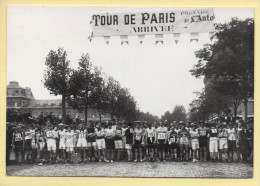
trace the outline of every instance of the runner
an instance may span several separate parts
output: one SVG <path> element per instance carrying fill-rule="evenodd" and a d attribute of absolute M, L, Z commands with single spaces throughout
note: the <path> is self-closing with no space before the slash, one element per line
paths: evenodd
<path fill-rule="evenodd" d="M 23 163 L 22 162 L 22 151 L 23 153 L 25 139 L 24 138 L 24 133 L 22 131 L 20 126 L 16 126 L 18 127 L 15 127 L 15 132 L 13 133 L 12 146 L 14 146 L 15 150 L 16 163 L 19 164 Z"/>
<path fill-rule="evenodd" d="M 204 161 L 202 160 L 206 161 L 207 155 L 207 146 L 208 136 L 207 138 L 208 134 L 208 130 L 205 125 L 205 123 L 201 123 L 201 127 L 199 129 L 198 127 L 199 139 L 200 155 L 200 161 Z"/>
<path fill-rule="evenodd" d="M 66 129 L 65 131 L 64 126 L 61 122 L 59 125 L 60 129 L 58 132 L 59 138 L 59 157 L 63 163 L 65 163 L 66 157 L 66 151 L 65 153 L 66 147 L 66 137 L 65 139 Z"/>
<path fill-rule="evenodd" d="M 154 126 L 153 128 L 151 124 L 148 124 L 148 127 L 145 132 L 146 132 L 145 138 L 146 144 L 147 149 L 146 150 L 147 158 L 145 158 L 149 161 L 155 161 L 154 152 L 156 141 L 156 132 Z"/>
<path fill-rule="evenodd" d="M 129 162 L 131 161 L 133 157 L 132 152 L 132 146 L 134 142 L 134 131 L 130 122 L 128 125 L 128 127 L 125 132 L 126 140 L 126 142 L 125 147 L 127 151 L 128 161 Z"/>
<path fill-rule="evenodd" d="M 85 130 L 84 129 L 82 124 L 80 124 L 78 125 L 79 131 L 78 129 L 78 133 L 77 137 L 78 135 L 77 145 L 76 145 L 79 151 L 81 159 L 79 163 L 85 162 L 86 160 L 86 150 L 87 144 L 86 135 L 87 131 Z"/>
<path fill-rule="evenodd" d="M 199 147 L 199 141 L 198 139 L 200 136 L 197 130 L 196 131 L 197 126 L 194 124 L 192 124 L 191 127 L 192 127 L 190 131 L 191 139 L 191 143 L 193 158 L 193 162 L 197 162 L 199 158 L 199 153 L 198 155 Z"/>
<path fill-rule="evenodd" d="M 32 160 L 32 139 L 34 131 L 31 126 L 29 126 L 26 128 L 25 135 L 25 143 L 24 148 L 25 152 L 24 157 L 24 161 L 28 163 L 33 163 Z"/>
<path fill-rule="evenodd" d="M 98 124 L 96 128 L 96 135 L 97 135 L 96 139 L 97 149 L 99 161 L 100 162 L 102 161 L 101 156 L 102 155 L 104 161 L 107 161 L 105 156 L 106 152 L 105 136 L 105 131 L 104 127 L 99 124 Z"/>
<path fill-rule="evenodd" d="M 219 127 L 219 131 L 218 135 L 219 141 L 219 160 L 222 161 L 228 161 L 227 151 L 228 147 L 227 138 L 228 134 L 226 130 L 225 129 L 223 124 L 222 123 Z"/>
<path fill-rule="evenodd" d="M 178 140 L 178 134 L 175 130 L 175 128 L 173 125 L 171 128 L 171 132 L 168 138 L 169 147 L 170 151 L 170 154 L 171 160 L 175 161 L 179 160 L 177 158 Z"/>
<path fill-rule="evenodd" d="M 56 155 L 56 140 L 55 140 L 56 138 L 55 133 L 51 124 L 48 128 L 45 135 L 47 140 L 47 149 L 49 153 L 49 160 L 53 165 L 54 163 L 54 162 Z"/>
<path fill-rule="evenodd" d="M 95 123 L 91 122 L 89 127 L 87 129 L 87 147 L 88 157 L 90 161 L 95 161 L 96 159 L 95 160 L 96 154 L 96 135 L 95 131 L 94 124 Z"/>
<path fill-rule="evenodd" d="M 65 134 L 65 140 L 66 150 L 68 154 L 68 160 L 67 162 L 72 164 L 73 163 L 72 160 L 72 155 L 74 151 L 74 146 L 75 136 L 73 131 L 72 131 L 70 126 L 68 126 L 67 132 Z"/>
<path fill-rule="evenodd" d="M 109 127 L 105 129 L 105 138 L 107 153 L 107 159 L 106 157 L 107 161 L 105 162 L 109 162 L 113 163 L 114 161 L 114 156 L 115 144 L 114 139 L 115 135 L 115 131 L 112 127 L 112 123 L 109 123 L 108 126 Z"/>
<path fill-rule="evenodd" d="M 236 153 L 236 146 L 237 132 L 235 128 L 234 129 L 233 124 L 229 124 L 229 128 L 227 129 L 228 137 L 228 151 L 229 161 L 232 162 L 233 162 L 234 158 L 234 154 Z"/>
<path fill-rule="evenodd" d="M 115 136 L 114 141 L 115 139 L 115 146 L 117 161 L 120 161 L 121 160 L 121 156 L 123 147 L 123 142 L 122 140 L 123 134 L 121 126 L 118 124 L 115 131 Z"/>
<path fill-rule="evenodd" d="M 180 158 L 181 162 L 183 159 L 183 155 L 185 155 L 185 158 L 187 162 L 189 159 L 189 146 L 190 142 L 189 141 L 190 135 L 189 131 L 185 128 L 186 126 L 184 122 L 180 122 L 181 128 L 179 132 L 178 133 L 179 140 L 180 152 Z"/>
<path fill-rule="evenodd" d="M 162 122 L 160 122 L 160 126 L 156 129 L 156 140 L 157 144 L 158 154 L 159 161 L 164 161 L 165 163 L 165 145 L 167 141 L 167 129 L 168 128 L 164 127 L 164 123 Z"/>
<path fill-rule="evenodd" d="M 143 161 L 142 156 L 142 146 L 141 146 L 143 138 L 144 131 L 141 128 L 139 123 L 137 123 L 135 128 L 134 131 L 134 140 L 133 147 L 135 150 L 135 160 L 133 161 L 137 162 L 138 160 L 138 156 L 141 163 Z"/>
<path fill-rule="evenodd" d="M 216 127 L 216 124 L 212 124 L 211 127 L 210 131 L 209 129 L 209 134 L 208 134 L 210 138 L 209 139 L 209 150 L 211 158 L 214 162 L 217 160 L 218 154 L 218 131 Z"/>

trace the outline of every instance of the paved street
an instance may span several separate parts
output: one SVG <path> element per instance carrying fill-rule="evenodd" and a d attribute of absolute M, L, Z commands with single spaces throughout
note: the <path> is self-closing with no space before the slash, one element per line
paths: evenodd
<path fill-rule="evenodd" d="M 138 163 L 114 162 L 116 163 L 99 163 L 77 164 L 69 165 L 71 164 L 59 165 L 61 164 L 53 165 L 45 165 L 41 166 L 35 165 L 13 166 L 7 166 L 7 175 L 20 176 L 103 176 L 126 177 L 209 177 L 216 178 L 220 177 L 235 178 L 251 178 L 253 175 L 253 168 L 250 164 L 234 163 L 225 163 L 199 162 L 195 163 L 189 162 L 181 162 L 177 163 L 173 162 L 156 162 L 152 163 L 148 162 Z"/>

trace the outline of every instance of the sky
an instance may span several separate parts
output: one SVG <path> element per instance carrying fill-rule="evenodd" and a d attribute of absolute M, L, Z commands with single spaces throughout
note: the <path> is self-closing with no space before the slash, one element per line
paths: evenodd
<path fill-rule="evenodd" d="M 102 67 L 103 72 L 119 81 L 123 87 L 129 88 L 130 92 L 135 98 L 138 104 L 138 108 L 142 111 L 151 113 L 160 117 L 167 111 L 173 111 L 175 105 L 183 105 L 187 111 L 191 102 L 195 97 L 194 91 L 200 91 L 204 86 L 203 79 L 196 79 L 189 71 L 197 62 L 194 52 L 202 48 L 204 44 L 211 42 L 208 33 L 201 33 L 199 37 L 199 42 L 194 41 L 190 44 L 190 38 L 189 34 L 181 34 L 178 45 L 174 44 L 173 34 L 164 35 L 164 43 L 155 45 L 154 35 L 147 35 L 144 40 L 142 45 L 140 45 L 137 36 L 129 36 L 129 45 L 121 45 L 119 36 L 114 36 L 110 38 L 110 44 L 106 45 L 104 38 L 94 38 L 90 44 L 88 37 L 92 30 L 90 23 L 91 14 L 139 12 L 145 11 L 149 12 L 153 11 L 194 9 L 195 8 L 153 7 L 80 7 L 20 6 L 8 6 L 7 23 L 7 84 L 11 81 L 18 81 L 21 87 L 30 87 L 34 95 L 35 99 L 56 99 L 62 97 L 52 95 L 43 85 L 42 81 L 45 67 L 45 58 L 50 50 L 56 50 L 62 46 L 67 52 L 71 68 L 77 68 L 79 59 L 83 53 L 89 53 L 91 61 L 94 65 Z M 233 16 L 242 19 L 254 17 L 254 8 L 214 8 L 215 19 L 215 23 L 222 23 L 229 22 Z"/>

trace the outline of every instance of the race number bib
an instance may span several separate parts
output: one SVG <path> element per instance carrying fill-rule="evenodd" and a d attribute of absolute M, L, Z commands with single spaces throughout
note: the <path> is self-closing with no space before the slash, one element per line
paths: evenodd
<path fill-rule="evenodd" d="M 66 139 L 72 139 L 72 135 L 68 135 L 67 134 Z"/>
<path fill-rule="evenodd" d="M 153 133 L 148 133 L 148 137 L 150 138 L 154 137 Z"/>
<path fill-rule="evenodd" d="M 188 138 L 186 137 L 182 137 L 181 140 L 181 142 L 186 143 L 188 143 Z"/>
<path fill-rule="evenodd" d="M 141 140 L 141 136 L 136 136 L 136 140 L 140 141 Z"/>
<path fill-rule="evenodd" d="M 170 139 L 171 144 L 172 143 L 175 143 L 175 136 L 172 136 Z"/>
<path fill-rule="evenodd" d="M 206 131 L 202 130 L 204 131 L 200 131 L 200 136 L 206 136 Z"/>
<path fill-rule="evenodd" d="M 84 133 L 80 133 L 80 136 L 78 137 L 83 138 L 85 137 Z"/>
<path fill-rule="evenodd" d="M 158 133 L 158 139 L 165 139 L 166 135 L 165 133 Z"/>
<path fill-rule="evenodd" d="M 21 141 L 22 139 L 22 137 L 20 133 L 18 134 L 16 134 L 15 137 L 15 141 Z"/>

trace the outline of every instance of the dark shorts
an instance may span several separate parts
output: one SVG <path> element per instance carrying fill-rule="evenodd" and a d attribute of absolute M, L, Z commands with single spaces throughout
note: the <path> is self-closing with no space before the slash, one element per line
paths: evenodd
<path fill-rule="evenodd" d="M 133 148 L 138 149 L 136 148 L 141 148 L 141 144 L 143 142 L 140 140 L 135 140 L 133 147 Z"/>
<path fill-rule="evenodd" d="M 14 142 L 15 148 L 15 153 L 22 152 L 23 148 L 23 141 L 16 141 Z"/>
<path fill-rule="evenodd" d="M 177 143 L 173 143 L 169 145 L 169 149 L 178 149 L 178 144 Z"/>
<path fill-rule="evenodd" d="M 147 144 L 146 147 L 150 149 L 153 148 L 153 149 L 157 146 L 154 144 Z"/>
<path fill-rule="evenodd" d="M 234 151 L 236 151 L 236 140 L 231 140 L 233 141 L 229 140 L 228 141 L 228 150 L 229 152 Z"/>
<path fill-rule="evenodd" d="M 25 150 L 30 150 L 32 147 L 32 139 L 29 139 L 25 140 Z"/>
<path fill-rule="evenodd" d="M 166 145 L 164 142 L 165 142 L 164 138 L 163 140 L 158 140 L 157 148 L 160 149 L 165 149 Z"/>
<path fill-rule="evenodd" d="M 199 147 L 202 148 L 206 148 L 207 146 L 207 139 L 199 139 Z"/>
<path fill-rule="evenodd" d="M 110 149 L 111 150 L 115 149 L 115 144 L 114 139 L 105 139 L 106 147 L 106 149 Z"/>

